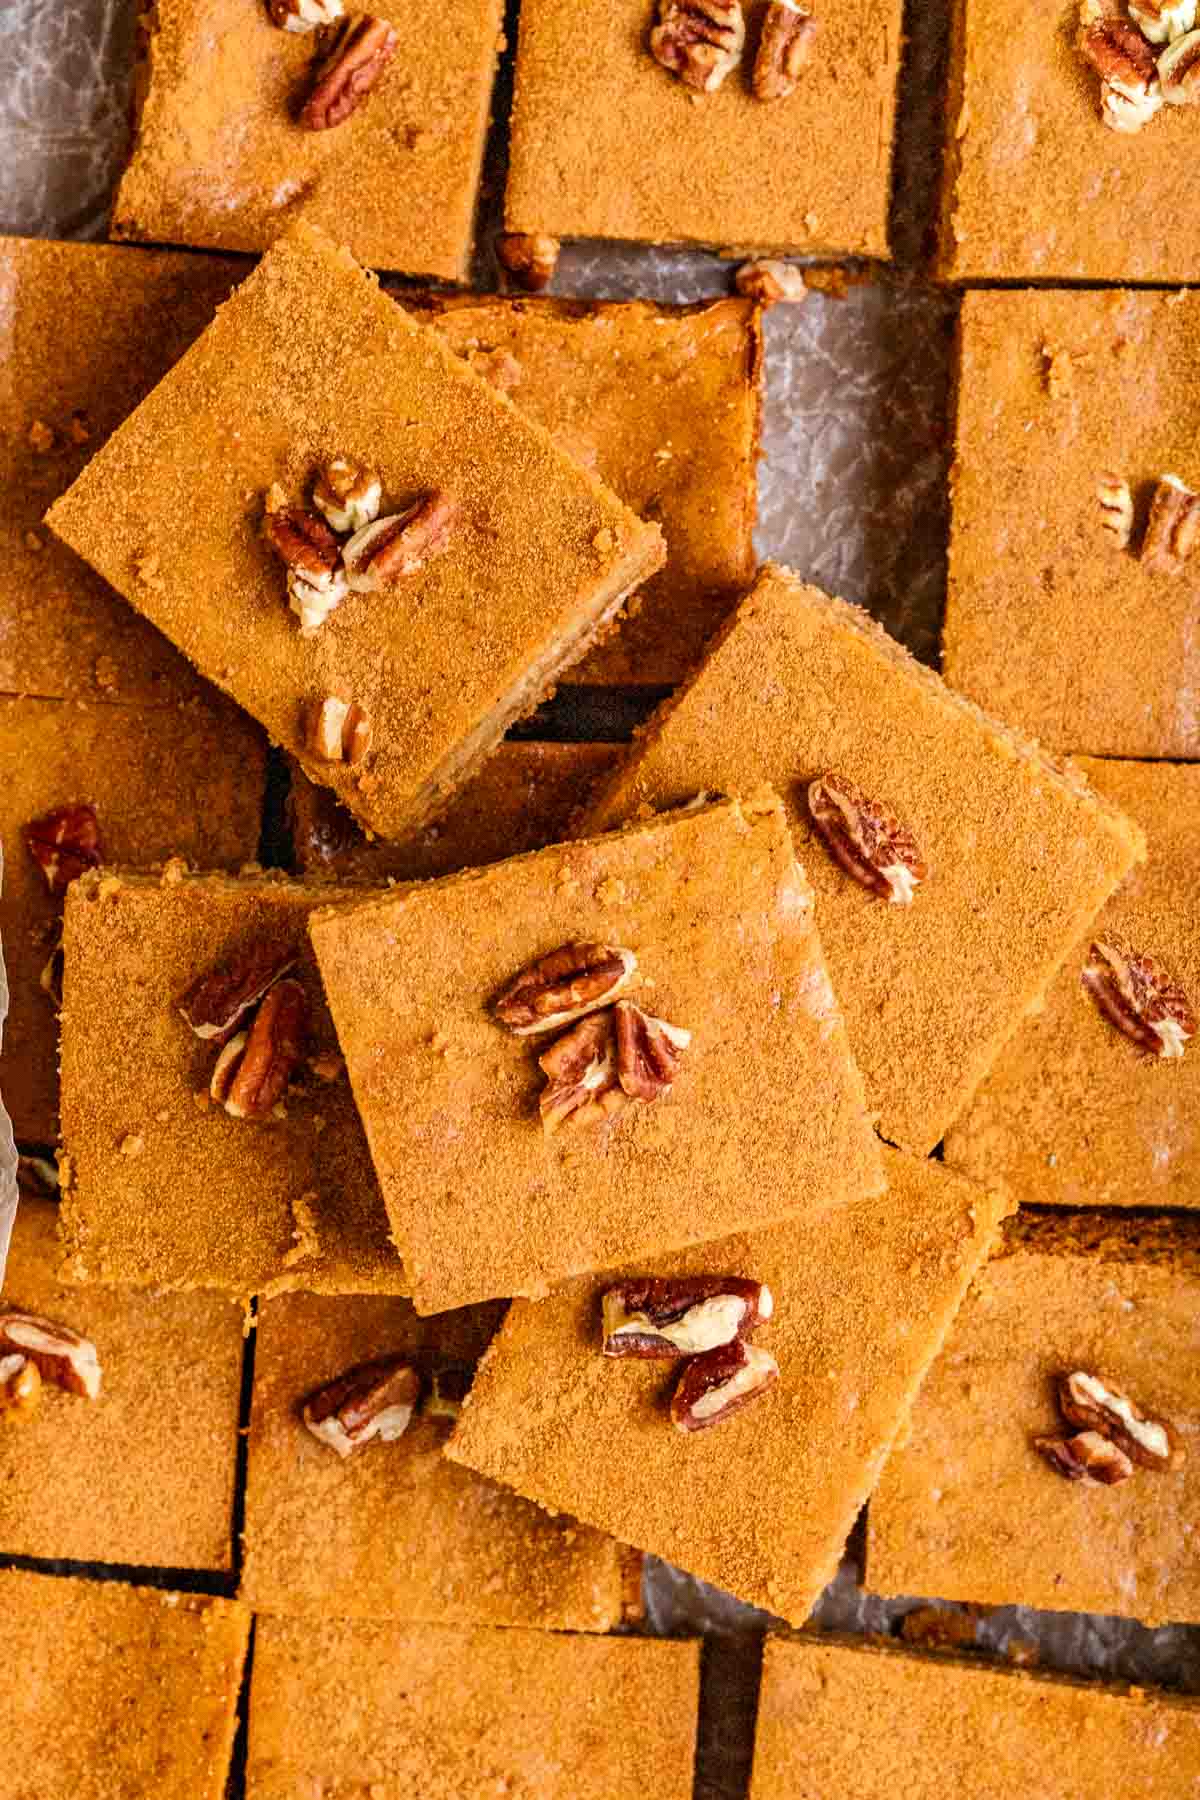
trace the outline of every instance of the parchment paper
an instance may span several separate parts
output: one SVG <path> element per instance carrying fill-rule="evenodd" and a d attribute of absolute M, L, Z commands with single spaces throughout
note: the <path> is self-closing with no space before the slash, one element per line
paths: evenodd
<path fill-rule="evenodd" d="M 776 308 L 767 320 L 767 392 L 757 547 L 831 590 L 866 605 L 918 655 L 934 662 L 944 588 L 950 348 L 957 303 L 920 277 L 937 171 L 937 99 L 944 62 L 945 0 L 910 0 L 910 44 L 903 80 L 892 236 L 897 262 L 889 271 L 853 271 L 843 297 L 814 292 L 802 306 Z M 4 0 L 0 7 L 0 229 L 53 236 L 104 236 L 107 200 L 124 145 L 134 0 Z M 698 1791 L 707 1800 L 740 1800 L 748 1774 L 763 1615 L 652 1559 L 647 1574 L 648 1631 L 670 1636 L 707 1632 Z M 978 1619 L 977 1643 L 995 1655 L 1031 1643 L 1046 1667 L 1200 1691 L 1200 1629 L 1175 1627 L 1149 1632 L 1131 1623 L 1005 1608 Z M 731 267 L 714 256 L 584 245 L 567 248 L 552 291 L 580 296 L 687 301 L 729 291 Z M 852 1539 L 841 1571 L 818 1605 L 814 1624 L 858 1633 L 892 1633 L 915 1601 L 879 1599 L 862 1591 L 860 1531 Z M 475 286 L 498 285 L 488 246 L 499 218 L 509 74 L 506 63 L 496 97 L 497 130 L 489 147 Z M 539 727 L 575 737 L 607 716 L 626 730 L 637 709 L 594 695 L 552 702 Z M 11 1152 L 0 1146 L 0 1210 L 11 1175 Z M 515 41 L 515 8 L 510 5 L 508 41 Z"/>

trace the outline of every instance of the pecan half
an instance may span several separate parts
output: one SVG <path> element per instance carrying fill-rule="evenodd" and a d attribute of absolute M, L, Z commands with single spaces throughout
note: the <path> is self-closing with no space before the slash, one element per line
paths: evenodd
<path fill-rule="evenodd" d="M 103 849 L 95 807 L 86 803 L 74 803 L 57 808 L 28 824 L 24 829 L 25 843 L 30 854 L 41 869 L 50 893 L 55 896 L 63 894 L 71 881 L 88 870 L 99 866 L 103 859 Z"/>
<path fill-rule="evenodd" d="M 340 560 L 340 547 L 337 539 L 321 517 L 301 507 L 288 507 L 266 515 L 263 529 L 265 538 L 291 571 L 295 571 L 314 587 L 325 587 L 334 584 Z"/>
<path fill-rule="evenodd" d="M 401 1356 L 393 1355 L 356 1365 L 306 1399 L 301 1408 L 302 1419 L 310 1433 L 344 1459 L 376 1440 L 386 1443 L 399 1439 L 407 1428 L 420 1395 L 420 1379 L 415 1369 Z"/>
<path fill-rule="evenodd" d="M 1200 497 L 1173 474 L 1164 474 L 1159 480 L 1152 495 L 1149 519 L 1141 551 L 1141 560 L 1152 573 L 1178 576 L 1195 549 L 1200 530 Z"/>
<path fill-rule="evenodd" d="M 786 302 L 799 303 L 806 300 L 810 291 L 800 267 L 775 259 L 760 259 L 742 265 L 735 275 L 735 288 L 738 293 L 765 306 Z"/>
<path fill-rule="evenodd" d="M 1144 91 L 1130 92 L 1117 84 L 1105 81 L 1101 86 L 1101 120 L 1106 127 L 1121 134 L 1129 135 L 1139 132 L 1159 111 L 1163 103 L 1161 91 L 1156 82 Z"/>
<path fill-rule="evenodd" d="M 714 92 L 741 61 L 745 40 L 745 23 L 741 0 L 658 0 L 658 24 L 651 30 L 649 42 L 651 54 L 665 69 L 678 76 L 683 85 L 696 92 Z"/>
<path fill-rule="evenodd" d="M 1128 10 L 1131 18 L 1149 42 L 1156 45 L 1169 43 L 1192 30 L 1197 18 L 1197 0 L 1129 0 Z"/>
<path fill-rule="evenodd" d="M 353 765 L 364 759 L 370 751 L 373 731 L 368 715 L 357 702 L 345 702 L 333 696 L 328 696 L 309 711 L 305 731 L 305 748 L 320 760 L 344 762 Z"/>
<path fill-rule="evenodd" d="M 1103 1015 L 1129 1040 L 1152 1055 L 1168 1059 L 1181 1057 L 1197 1026 L 1190 999 L 1154 958 L 1140 954 L 1113 933 L 1104 940 L 1094 941 L 1080 980 Z"/>
<path fill-rule="evenodd" d="M 346 21 L 339 27 L 327 54 L 317 69 L 314 85 L 298 116 L 299 125 L 307 129 L 317 131 L 333 128 L 343 123 L 369 95 L 391 60 L 398 44 L 398 32 L 385 20 L 368 14 Z"/>
<path fill-rule="evenodd" d="M 226 1045 L 213 1076 L 213 1095 L 233 1118 L 259 1120 L 268 1118 L 283 1098 L 295 1071 L 306 1055 L 310 1006 L 303 986 L 293 978 L 278 980 L 263 999 L 248 1031 L 239 1034 Z M 216 1092 L 218 1070 L 221 1076 L 220 1092 Z"/>
<path fill-rule="evenodd" d="M 894 904 L 908 905 L 913 901 L 915 887 L 928 878 L 929 870 L 910 830 L 881 803 L 873 799 L 849 779 L 828 771 L 811 783 L 807 792 L 813 825 L 836 863 L 863 887 Z"/>
<path fill-rule="evenodd" d="M 313 503 L 333 531 L 342 534 L 357 532 L 377 518 L 382 496 L 381 482 L 375 474 L 342 458 L 337 458 L 325 466 L 318 477 L 313 490 Z"/>
<path fill-rule="evenodd" d="M 1077 37 L 1078 51 L 1102 79 L 1132 97 L 1144 96 L 1157 79 L 1157 67 L 1154 53 L 1136 26 L 1118 17 L 1108 16 L 1082 28 Z"/>
<path fill-rule="evenodd" d="M 540 292 L 548 286 L 554 275 L 561 251 L 559 239 L 543 234 L 506 233 L 499 236 L 496 242 L 496 254 L 501 265 L 526 292 Z"/>
<path fill-rule="evenodd" d="M 1116 1486 L 1134 1474 L 1133 1462 L 1117 1445 L 1099 1432 L 1087 1431 L 1070 1437 L 1054 1436 L 1038 1436 L 1033 1440 L 1034 1446 L 1059 1474 L 1072 1481 L 1082 1481 L 1094 1485 Z"/>
<path fill-rule="evenodd" d="M 41 1398 L 42 1382 L 39 1368 L 22 1353 L 0 1354 L 0 1423 L 22 1422 L 35 1410 Z"/>
<path fill-rule="evenodd" d="M 1118 548 L 1127 548 L 1132 535 L 1134 519 L 1134 507 L 1129 483 L 1118 474 L 1108 471 L 1097 477 L 1096 494 L 1100 504 L 1102 529 L 1113 538 Z"/>
<path fill-rule="evenodd" d="M 350 590 L 344 571 L 337 569 L 328 582 L 316 585 L 311 583 L 295 569 L 287 573 L 287 591 L 290 610 L 299 618 L 302 637 L 311 637 L 319 630 L 327 618 L 346 598 Z"/>
<path fill-rule="evenodd" d="M 755 97 L 765 102 L 788 97 L 795 90 L 802 70 L 809 60 L 817 30 L 816 20 L 795 0 L 769 0 L 753 71 L 752 86 Z"/>
<path fill-rule="evenodd" d="M 1158 58 L 1158 76 L 1163 100 L 1172 105 L 1191 105 L 1200 102 L 1200 31 L 1190 30 L 1174 39 Z"/>
<path fill-rule="evenodd" d="M 355 533 L 344 546 L 343 556 L 350 588 L 357 592 L 374 592 L 388 584 L 413 575 L 450 548 L 459 511 L 456 501 L 444 491 L 432 490 L 400 514 L 378 518 Z"/>
<path fill-rule="evenodd" d="M 0 1355 L 17 1353 L 35 1365 L 43 1381 L 54 1383 L 72 1393 L 92 1399 L 97 1398 L 101 1390 L 102 1372 L 95 1345 L 68 1327 L 35 1315 L 13 1310 L 0 1311 Z"/>
<path fill-rule="evenodd" d="M 205 1041 L 226 1042 L 236 1030 L 241 1020 L 298 961 L 298 952 L 293 948 L 282 952 L 275 946 L 259 942 L 249 946 L 226 959 L 195 980 L 176 1003 L 180 1013 L 195 1035 Z"/>
<path fill-rule="evenodd" d="M 268 13 L 272 23 L 285 30 L 295 33 L 306 33 L 335 23 L 344 13 L 343 0 L 267 0 Z"/>
<path fill-rule="evenodd" d="M 1060 1375 L 1057 1385 L 1058 1403 L 1064 1418 L 1071 1424 L 1106 1436 L 1137 1466 L 1160 1470 L 1175 1470 L 1185 1462 L 1185 1452 L 1174 1429 L 1168 1422 L 1145 1414 L 1109 1380 L 1082 1370 Z"/>
<path fill-rule="evenodd" d="M 461 1363 L 446 1363 L 435 1368 L 431 1377 L 430 1388 L 422 1407 L 423 1413 L 429 1417 L 457 1420 L 461 1414 L 463 1404 L 474 1378 L 474 1370 L 470 1365 Z"/>
<path fill-rule="evenodd" d="M 718 1425 L 765 1392 L 779 1378 L 778 1364 L 769 1353 L 738 1338 L 686 1361 L 671 1400 L 670 1410 L 672 1422 L 679 1431 L 694 1432 Z"/>
<path fill-rule="evenodd" d="M 650 1103 L 668 1092 L 678 1073 L 682 1053 L 691 1042 L 691 1032 L 648 1014 L 630 1001 L 620 1000 L 615 1007 L 618 1076 L 622 1090 L 631 1098 Z"/>
<path fill-rule="evenodd" d="M 572 941 L 545 955 L 523 970 L 494 1000 L 491 1007 L 498 1021 L 519 1036 L 538 1034 L 564 1026 L 613 1001 L 627 987 L 637 968 L 637 956 L 629 949 L 590 942 Z"/>
<path fill-rule="evenodd" d="M 749 1279 L 736 1277 L 697 1276 L 623 1281 L 606 1290 L 602 1300 L 603 1352 L 606 1356 L 669 1359 L 703 1353 L 748 1334 L 773 1314 L 773 1298 L 768 1287 Z"/>
<path fill-rule="evenodd" d="M 610 1007 L 584 1017 L 539 1056 L 539 1065 L 548 1079 L 538 1104 L 544 1132 L 550 1136 L 565 1124 L 591 1126 L 617 1114 L 629 1103 L 618 1078 L 616 1032 Z"/>

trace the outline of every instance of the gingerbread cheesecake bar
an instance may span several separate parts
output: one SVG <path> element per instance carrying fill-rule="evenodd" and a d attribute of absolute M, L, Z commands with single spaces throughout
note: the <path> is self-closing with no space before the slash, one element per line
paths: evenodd
<path fill-rule="evenodd" d="M 588 842 L 571 843 L 315 916 L 310 933 L 396 1239 L 419 1312 L 435 1312 L 488 1297 L 542 1294 L 560 1278 L 786 1216 L 820 1214 L 883 1187 L 877 1143 L 821 953 L 808 885 L 796 862 L 780 802 L 765 792 L 752 802 L 703 805 Z"/>
<path fill-rule="evenodd" d="M 943 643 L 944 673 L 968 697 L 1037 735 L 1056 750 L 1101 756 L 1194 759 L 1200 756 L 1200 723 L 1195 702 L 1195 564 L 1190 561 L 1200 510 L 1200 473 L 1191 396 L 1200 349 L 1200 295 L 1186 291 L 1038 291 L 969 293 L 963 301 L 958 347 L 958 391 L 947 607 Z"/>
<path fill-rule="evenodd" d="M 241 251 L 263 251 L 290 224 L 302 219 L 336 234 L 367 265 L 456 281 L 467 279 L 489 106 L 503 18 L 503 0 L 378 0 L 370 15 L 347 13 L 340 0 L 160 0 L 141 8 L 135 73 L 136 119 L 132 151 L 113 204 L 112 236 Z"/>
<path fill-rule="evenodd" d="M 866 1641 L 815 1637 L 767 1637 L 758 1710 L 750 1800 L 809 1800 L 852 1793 L 856 1800 L 889 1800 L 901 1790 L 913 1800 L 942 1800 L 949 1791 L 967 1800 L 995 1800 L 1033 1790 L 1041 1800 L 1077 1800 L 1093 1791 L 1099 1769 L 1113 1792 L 1160 1800 L 1184 1794 L 1200 1780 L 1200 1707 L 1192 1697 L 1004 1669 L 979 1661 L 907 1653 Z M 887 1731 L 870 1730 L 865 1721 L 886 1718 Z"/>
<path fill-rule="evenodd" d="M 475 1367 L 504 1314 L 499 1303 L 420 1320 L 408 1301 L 377 1296 L 337 1298 L 295 1293 L 264 1302 L 259 1311 L 250 1430 L 242 1598 L 259 1612 L 315 1618 L 347 1617 L 603 1632 L 640 1613 L 640 1556 L 567 1517 L 551 1518 L 530 1502 L 447 1460 L 443 1452 Z"/>
<path fill-rule="evenodd" d="M 802 1624 L 837 1566 L 847 1539 L 974 1274 L 993 1246 L 1005 1203 L 938 1165 L 886 1151 L 886 1195 L 570 1283 L 542 1303 L 515 1302 L 478 1372 L 447 1454 L 554 1511 L 562 1509 L 795 1624 Z M 629 1316 L 609 1334 L 615 1300 Z M 756 1310 L 738 1314 L 731 1303 L 748 1294 Z M 622 1356 L 619 1329 L 635 1339 Z"/>
<path fill-rule="evenodd" d="M 870 1508 L 866 1584 L 876 1592 L 930 1595 L 979 1603 L 1122 1615 L 1153 1624 L 1200 1618 L 1200 1580 L 1192 1541 L 1200 1486 L 1200 1384 L 1193 1355 L 1200 1294 L 1200 1221 L 1178 1216 L 1127 1218 L 1097 1212 L 1022 1216 L 1009 1227 L 1003 1251 L 981 1272 L 915 1405 L 909 1435 L 892 1454 Z"/>
<path fill-rule="evenodd" d="M 656 1800 L 691 1800 L 699 1690 L 700 1644 L 573 1636 L 534 1631 L 455 1630 L 346 1620 L 287 1620 L 268 1616 L 258 1621 L 249 1702 L 247 1800 L 294 1800 L 307 1783 L 330 1795 L 374 1785 L 380 1797 L 420 1795 L 422 1800 L 490 1800 L 503 1793 L 545 1800 L 607 1800 L 643 1785 L 651 1768 Z"/>
<path fill-rule="evenodd" d="M 861 610 L 804 585 L 791 572 L 769 564 L 683 689 L 659 708 L 583 823 L 602 830 L 650 807 L 677 805 L 700 791 L 743 794 L 766 780 L 784 797 L 798 855 L 816 892 L 821 936 L 867 1094 L 885 1139 L 924 1155 L 932 1150 L 1108 896 L 1144 852 L 1143 833 L 1077 775 L 1054 764 L 1031 743 L 975 709 L 914 659 Z"/>
<path fill-rule="evenodd" d="M 62 1042 L 63 1227 L 74 1278 L 169 1288 L 214 1287 L 241 1298 L 292 1286 L 337 1293 L 407 1292 L 407 1278 L 394 1248 L 307 935 L 308 914 L 343 898 L 327 885 L 310 889 L 279 876 L 192 876 L 172 865 L 159 878 L 96 871 L 71 884 L 65 913 Z"/>
<path fill-rule="evenodd" d="M 979 1178 L 998 1179 L 1022 1204 L 1200 1207 L 1200 925 L 1195 908 L 1195 872 L 1200 854 L 1200 768 L 1182 765 L 1080 759 L 1079 765 L 1095 788 L 1146 829 L 1150 859 L 1117 891 L 1072 953 L 1039 1007 L 1010 1042 L 945 1140 L 947 1160 Z"/>
<path fill-rule="evenodd" d="M 616 617 L 626 596 L 663 563 L 661 531 L 642 522 L 446 347 L 440 336 L 412 320 L 321 231 L 297 225 L 280 239 L 196 343 L 99 453 L 48 516 L 52 528 L 103 575 L 380 836 L 402 836 L 438 814 L 505 732 Z"/>
<path fill-rule="evenodd" d="M 135 1566 L 229 1570 L 233 1562 L 233 1516 L 244 1342 L 242 1309 L 216 1293 L 149 1294 L 143 1289 L 76 1284 L 61 1278 L 56 1206 L 25 1193 L 18 1207 L 0 1302 L 0 1421 L 4 1477 L 0 1482 L 0 1555 Z M 27 1353 L 32 1345 L 50 1354 L 40 1362 Z"/>

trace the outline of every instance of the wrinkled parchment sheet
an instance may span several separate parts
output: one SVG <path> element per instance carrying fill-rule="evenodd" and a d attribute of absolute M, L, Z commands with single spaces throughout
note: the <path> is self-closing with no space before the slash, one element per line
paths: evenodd
<path fill-rule="evenodd" d="M 949 451 L 948 399 L 955 300 L 920 279 L 937 169 L 937 97 L 944 61 L 944 0 L 913 0 L 902 98 L 893 229 L 895 268 L 853 271 L 843 297 L 814 291 L 802 306 L 777 308 L 767 317 L 767 387 L 757 543 L 760 554 L 784 560 L 816 583 L 865 605 L 923 660 L 935 662 L 944 579 Z M 23 234 L 100 237 L 125 138 L 134 0 L 0 0 L 0 229 Z M 651 1558 L 647 1574 L 647 1631 L 668 1635 L 707 1634 L 697 1793 L 705 1800 L 741 1800 L 749 1767 L 763 1615 Z M 1043 1667 L 1200 1691 L 1200 1628 L 1170 1627 L 1151 1632 L 1126 1621 L 1037 1613 L 1011 1606 L 980 1617 L 978 1644 L 1002 1657 L 1014 1641 L 1037 1644 Z M 731 266 L 709 254 L 584 245 L 567 247 L 552 291 L 567 295 L 686 302 L 730 291 Z M 880 1600 L 860 1587 L 862 1529 L 854 1533 L 841 1570 L 818 1604 L 814 1624 L 853 1633 L 891 1633 L 914 1600 Z M 503 181 L 503 128 L 489 146 L 476 286 L 495 284 L 487 245 L 499 215 Z M 0 1243 L 11 1159 L 0 1136 Z M 507 113 L 507 71 L 497 92 L 496 117 Z"/>

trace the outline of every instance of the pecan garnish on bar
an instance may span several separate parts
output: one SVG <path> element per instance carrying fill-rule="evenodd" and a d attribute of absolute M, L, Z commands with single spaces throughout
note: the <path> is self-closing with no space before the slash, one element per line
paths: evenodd
<path fill-rule="evenodd" d="M 773 1315 L 773 1298 L 767 1286 L 742 1277 L 684 1276 L 625 1280 L 607 1289 L 602 1298 L 603 1352 L 606 1356 L 651 1359 L 676 1359 L 706 1352 L 746 1335 Z"/>
<path fill-rule="evenodd" d="M 745 23 L 741 0 L 658 0 L 658 22 L 651 31 L 649 42 L 652 57 L 695 93 L 710 93 L 718 89 L 741 60 L 745 42 Z"/>
<path fill-rule="evenodd" d="M 638 967 L 636 954 L 627 948 L 574 940 L 546 954 L 521 972 L 493 1001 L 493 1010 L 500 1023 L 519 1036 L 534 1035 L 562 1027 L 611 1002 L 627 987 Z"/>
<path fill-rule="evenodd" d="M 1069 1480 L 1104 1486 L 1116 1485 L 1130 1478 L 1134 1472 L 1133 1464 L 1127 1455 L 1113 1442 L 1097 1431 L 1087 1431 L 1071 1436 L 1039 1436 L 1034 1439 L 1034 1446 L 1055 1471 Z"/>
<path fill-rule="evenodd" d="M 929 869 L 911 832 L 884 804 L 872 798 L 848 778 L 829 771 L 808 785 L 808 805 L 815 829 L 836 863 L 864 888 L 893 904 L 906 905 L 913 901 L 915 888 L 928 877 Z"/>
<path fill-rule="evenodd" d="M 88 870 L 100 866 L 104 855 L 96 810 L 89 803 L 73 803 L 56 808 L 28 824 L 23 831 L 27 849 L 42 871 L 51 895 L 61 896 L 73 880 Z"/>
<path fill-rule="evenodd" d="M 270 1118 L 284 1097 L 295 1072 L 306 1057 L 310 1008 L 305 990 L 297 980 L 285 978 L 277 982 L 262 999 L 249 1030 L 236 1033 L 223 1048 L 211 1075 L 210 1096 L 233 1118 L 259 1120 Z"/>
<path fill-rule="evenodd" d="M 273 25 L 293 33 L 306 33 L 318 28 L 332 25 L 344 14 L 343 0 L 268 0 L 267 10 Z"/>
<path fill-rule="evenodd" d="M 1151 499 L 1150 514 L 1141 551 L 1141 561 L 1150 572 L 1171 576 L 1178 576 L 1193 553 L 1200 538 L 1200 497 L 1186 486 L 1177 476 L 1168 473 L 1160 477 Z"/>
<path fill-rule="evenodd" d="M 803 69 L 809 60 L 817 30 L 816 22 L 805 8 L 794 0 L 769 0 L 764 19 L 752 77 L 753 92 L 757 99 L 767 102 L 788 97 L 795 89 Z"/>
<path fill-rule="evenodd" d="M 677 1430 L 688 1433 L 710 1428 L 721 1423 L 765 1393 L 779 1378 L 779 1367 L 771 1354 L 736 1337 L 732 1341 L 687 1360 L 671 1399 L 670 1417 Z"/>
<path fill-rule="evenodd" d="M 1110 535 L 1119 549 L 1127 548 L 1132 537 L 1134 521 L 1134 505 L 1128 481 L 1114 472 L 1106 471 L 1097 478 L 1096 495 L 1100 505 L 1102 529 Z"/>
<path fill-rule="evenodd" d="M 549 1136 L 567 1124 L 574 1126 L 598 1124 L 622 1111 L 628 1102 L 618 1077 L 616 1032 L 611 1009 L 607 1008 L 583 1017 L 539 1055 L 539 1065 L 547 1079 L 538 1103 L 544 1132 Z"/>
<path fill-rule="evenodd" d="M 356 592 L 369 593 L 419 572 L 428 562 L 445 554 L 451 545 L 458 516 L 457 502 L 443 490 L 430 490 L 399 514 L 376 518 L 355 532 L 345 545 L 342 553 L 349 587 Z"/>
<path fill-rule="evenodd" d="M 224 1043 L 232 1036 L 247 1013 L 260 1002 L 272 986 L 295 966 L 299 956 L 294 948 L 283 951 L 270 944 L 255 943 L 221 962 L 195 980 L 178 1000 L 178 1009 L 191 1030 L 202 1040 Z"/>
<path fill-rule="evenodd" d="M 420 1396 L 421 1384 L 419 1374 L 403 1356 L 394 1354 L 355 1366 L 304 1400 L 300 1417 L 313 1436 L 344 1459 L 377 1440 L 385 1444 L 398 1440 L 407 1429 Z"/>
<path fill-rule="evenodd" d="M 1178 1059 L 1196 1030 L 1196 1016 L 1188 996 L 1153 957 L 1140 953 L 1112 932 L 1105 939 L 1093 941 L 1088 961 L 1081 974 L 1081 981 L 1103 1015 L 1120 1032 L 1141 1049 L 1159 1058 Z"/>
<path fill-rule="evenodd" d="M 314 756 L 323 761 L 344 762 L 352 766 L 362 761 L 369 753 L 373 733 L 369 717 L 359 703 L 343 701 L 330 695 L 309 709 L 306 719 L 304 737 L 305 748 Z"/>
<path fill-rule="evenodd" d="M 385 20 L 368 14 L 344 21 L 337 27 L 326 54 L 317 69 L 312 89 L 298 116 L 299 125 L 309 130 L 320 131 L 340 126 L 362 104 L 384 73 L 398 46 L 398 32 Z"/>
<path fill-rule="evenodd" d="M 353 534 L 377 519 L 382 498 L 382 485 L 377 475 L 343 458 L 335 458 L 321 470 L 313 489 L 313 503 L 332 531 L 342 535 Z"/>
<path fill-rule="evenodd" d="M 1106 1378 L 1084 1371 L 1075 1371 L 1061 1375 L 1057 1385 L 1058 1404 L 1063 1416 L 1069 1423 L 1089 1432 L 1099 1432 L 1117 1446 L 1134 1463 L 1143 1468 L 1174 1471 L 1185 1462 L 1185 1453 L 1175 1430 L 1167 1421 L 1145 1414 L 1113 1383 Z"/>
<path fill-rule="evenodd" d="M 630 1001 L 620 1000 L 615 1005 L 617 1072 L 621 1088 L 629 1098 L 649 1103 L 668 1092 L 677 1075 L 682 1053 L 691 1044 L 691 1032 L 648 1014 Z"/>
<path fill-rule="evenodd" d="M 35 1366 L 42 1381 L 61 1387 L 70 1393 L 92 1399 L 99 1397 L 102 1381 L 102 1371 L 95 1344 L 65 1325 L 17 1309 L 0 1309 L 0 1357 L 19 1355 Z"/>

